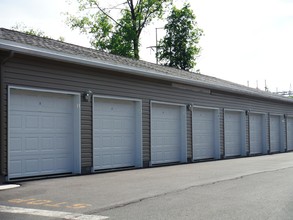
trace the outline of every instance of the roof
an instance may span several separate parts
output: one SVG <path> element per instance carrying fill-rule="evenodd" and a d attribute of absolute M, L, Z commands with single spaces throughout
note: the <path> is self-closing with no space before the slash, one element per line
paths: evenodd
<path fill-rule="evenodd" d="M 245 86 L 236 83 L 205 75 L 186 71 L 160 65 L 144 61 L 127 58 L 92 49 L 55 40 L 26 34 L 21 32 L 0 28 L 0 49 L 13 51 L 17 53 L 43 57 L 66 62 L 95 67 L 113 70 L 146 77 L 171 81 L 204 88 L 217 90 L 225 92 L 234 93 L 240 95 L 245 95 L 285 102 L 289 102 L 293 103 L 293 99 Z"/>

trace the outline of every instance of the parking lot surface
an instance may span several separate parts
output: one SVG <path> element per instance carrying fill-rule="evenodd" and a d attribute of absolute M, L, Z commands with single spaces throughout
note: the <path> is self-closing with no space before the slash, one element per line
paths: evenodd
<path fill-rule="evenodd" d="M 292 191 L 293 175 L 293 153 L 285 153 L 264 156 L 178 165 L 145 169 L 141 169 L 88 175 L 19 182 L 21 187 L 0 191 L 0 219 L 108 219 L 228 219 L 293 219 L 293 195 Z"/>

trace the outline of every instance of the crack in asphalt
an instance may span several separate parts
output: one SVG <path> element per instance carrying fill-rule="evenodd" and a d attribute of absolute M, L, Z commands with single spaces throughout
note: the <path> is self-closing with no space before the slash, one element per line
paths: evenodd
<path fill-rule="evenodd" d="M 239 176 L 231 178 L 223 179 L 207 183 L 189 186 L 187 187 L 174 190 L 154 195 L 132 200 L 125 202 L 123 202 L 105 207 L 99 208 L 95 210 L 84 213 L 87 214 L 98 214 L 102 212 L 109 211 L 115 209 L 124 207 L 138 203 L 142 202 L 143 201 L 161 197 L 186 191 L 193 188 L 199 187 L 203 187 L 217 184 L 225 182 L 238 180 L 241 179 L 248 177 L 265 173 L 277 172 L 288 169 L 293 169 L 292 165 L 291 167 L 279 168 L 280 169 L 271 170 L 267 170 L 249 174 Z"/>

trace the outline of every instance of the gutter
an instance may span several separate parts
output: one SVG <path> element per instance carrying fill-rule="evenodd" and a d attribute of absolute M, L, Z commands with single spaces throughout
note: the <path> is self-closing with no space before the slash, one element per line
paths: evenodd
<path fill-rule="evenodd" d="M 14 51 L 9 51 L 9 55 L 3 58 L 0 64 L 0 108 L 1 106 L 0 115 L 0 147 L 0 159 L 1 163 L 0 166 L 1 170 L 0 171 L 0 185 L 3 181 L 4 182 L 3 176 L 1 176 L 6 174 L 4 173 L 3 172 L 4 162 L 3 158 L 4 152 L 4 128 L 4 111 L 2 99 L 4 96 L 4 92 L 5 88 L 4 83 L 4 66 L 6 62 L 14 56 Z"/>
<path fill-rule="evenodd" d="M 150 78 L 169 81 L 194 86 L 222 91 L 227 92 L 231 92 L 235 94 L 252 96 L 262 98 L 284 102 L 293 103 L 293 99 L 292 101 L 288 99 L 281 96 L 277 97 L 264 95 L 257 92 L 249 91 L 243 91 L 232 88 L 228 88 L 225 86 L 215 85 L 211 83 L 202 82 L 184 78 L 179 76 L 169 75 L 141 67 L 142 68 L 137 67 L 129 66 L 123 64 L 111 63 L 106 61 L 100 60 L 93 58 L 86 58 L 82 56 L 70 54 L 39 47 L 10 41 L 6 40 L 0 39 L 0 48 L 7 50 L 12 50 L 18 53 L 23 54 L 45 58 L 48 58 L 53 60 L 66 62 L 76 64 L 108 70 L 112 70 L 129 74 Z"/>

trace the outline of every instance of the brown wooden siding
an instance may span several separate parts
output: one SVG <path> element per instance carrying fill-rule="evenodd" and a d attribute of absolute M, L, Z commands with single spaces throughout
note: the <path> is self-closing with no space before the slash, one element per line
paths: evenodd
<path fill-rule="evenodd" d="M 144 167 L 148 167 L 151 153 L 150 148 L 150 100 L 146 99 L 143 99 L 142 102 L 142 131 L 143 135 L 142 140 L 143 143 L 142 144 L 143 150 L 142 148 L 143 160 L 143 165 Z"/>
<path fill-rule="evenodd" d="M 220 139 L 221 155 L 224 155 L 224 108 L 246 110 L 276 114 L 289 114 L 293 115 L 293 105 L 284 103 L 261 99 L 255 99 L 252 97 L 247 97 L 224 93 L 219 91 L 213 91 L 209 94 L 176 87 L 173 87 L 171 82 L 156 80 L 140 77 L 99 69 L 85 67 L 37 58 L 17 55 L 6 63 L 4 71 L 5 75 L 4 82 L 6 89 L 2 100 L 5 118 L 4 125 L 4 151 L 1 159 L 5 165 L 2 169 L 2 173 L 6 173 L 7 167 L 7 102 L 7 86 L 10 85 L 48 89 L 68 91 L 83 93 L 87 90 L 91 90 L 96 95 L 100 95 L 115 96 L 140 99 L 142 100 L 142 108 L 143 156 L 143 163 L 145 167 L 149 165 L 150 157 L 150 100 L 168 102 L 182 104 L 193 104 L 201 106 L 219 108 L 220 126 Z M 92 104 L 81 100 L 81 158 L 82 168 L 92 167 Z M 187 157 L 192 159 L 192 115 L 190 111 L 187 111 Z"/>
<path fill-rule="evenodd" d="M 245 125 L 245 130 L 246 134 L 245 139 L 245 150 L 247 156 L 248 152 L 250 152 L 250 141 L 249 126 L 249 122 L 250 124 L 249 119 L 249 114 L 248 114 L 245 112 L 244 114 L 246 115 L 245 120 L 246 118 Z"/>
<path fill-rule="evenodd" d="M 188 110 L 186 114 L 187 131 L 187 161 L 192 161 L 193 156 L 192 153 L 193 155 L 192 146 L 192 111 L 190 111 Z"/>
<path fill-rule="evenodd" d="M 266 149 L 268 154 L 270 150 L 270 123 L 269 114 L 266 114 L 265 120 L 266 128 L 266 144 L 267 148 Z"/>
<path fill-rule="evenodd" d="M 224 136 L 225 138 L 224 133 L 224 110 L 225 109 L 221 108 L 219 113 L 220 121 L 220 152 L 221 158 L 223 158 L 225 154 L 225 141 L 224 138 L 225 140 Z"/>

